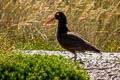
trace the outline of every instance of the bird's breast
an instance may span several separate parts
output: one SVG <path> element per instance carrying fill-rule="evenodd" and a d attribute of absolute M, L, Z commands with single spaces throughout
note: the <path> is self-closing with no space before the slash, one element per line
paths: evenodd
<path fill-rule="evenodd" d="M 64 34 L 58 34 L 57 37 L 57 39 L 61 46 L 62 45 L 65 43 L 64 37 Z"/>

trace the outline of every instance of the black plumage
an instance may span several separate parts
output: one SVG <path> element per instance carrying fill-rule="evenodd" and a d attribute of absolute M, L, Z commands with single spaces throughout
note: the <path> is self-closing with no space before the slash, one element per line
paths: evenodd
<path fill-rule="evenodd" d="M 100 50 L 98 49 L 87 41 L 82 38 L 76 33 L 72 32 L 67 28 L 66 23 L 67 25 L 67 21 L 66 17 L 63 12 L 57 12 L 55 15 L 54 19 L 57 19 L 58 21 L 58 28 L 57 35 L 57 39 L 60 45 L 65 49 L 73 53 L 75 56 L 73 57 L 76 62 L 77 56 L 76 52 L 80 52 L 83 53 L 87 51 L 91 51 L 95 52 L 100 53 Z M 53 17 L 51 21 L 48 21 L 51 22 L 53 20 Z"/>

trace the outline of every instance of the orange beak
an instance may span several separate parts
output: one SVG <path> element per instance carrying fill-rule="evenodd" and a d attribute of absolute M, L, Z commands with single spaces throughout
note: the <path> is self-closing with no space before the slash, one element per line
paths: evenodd
<path fill-rule="evenodd" d="M 55 20 L 54 16 L 53 18 L 51 18 L 42 25 L 45 25 L 53 21 L 54 20 Z"/>

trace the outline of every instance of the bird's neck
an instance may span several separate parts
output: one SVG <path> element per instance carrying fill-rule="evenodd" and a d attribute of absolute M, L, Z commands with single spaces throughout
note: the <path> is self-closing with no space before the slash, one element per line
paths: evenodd
<path fill-rule="evenodd" d="M 60 34 L 67 33 L 69 30 L 66 25 L 68 23 L 65 23 L 61 21 L 59 21 L 58 24 L 58 29 L 57 33 Z"/>

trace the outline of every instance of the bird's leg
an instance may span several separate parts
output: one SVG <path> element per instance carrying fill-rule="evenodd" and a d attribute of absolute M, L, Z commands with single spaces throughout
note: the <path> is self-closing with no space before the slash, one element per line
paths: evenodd
<path fill-rule="evenodd" d="M 75 53 L 74 53 L 74 60 L 75 62 L 77 58 L 77 54 Z"/>
<path fill-rule="evenodd" d="M 80 64 L 84 64 L 83 60 L 80 58 L 76 61 L 79 61 Z M 80 53 L 81 56 L 84 55 Z"/>
<path fill-rule="evenodd" d="M 83 59 L 75 60 L 77 59 L 77 55 L 78 54 L 74 53 L 74 57 L 71 58 L 72 60 L 74 58 L 74 62 L 77 61 L 79 61 L 80 64 L 84 64 L 82 60 Z"/>
<path fill-rule="evenodd" d="M 74 57 L 71 58 L 71 59 L 75 58 L 74 59 L 75 62 L 77 58 L 77 54 L 75 53 L 74 53 Z"/>

